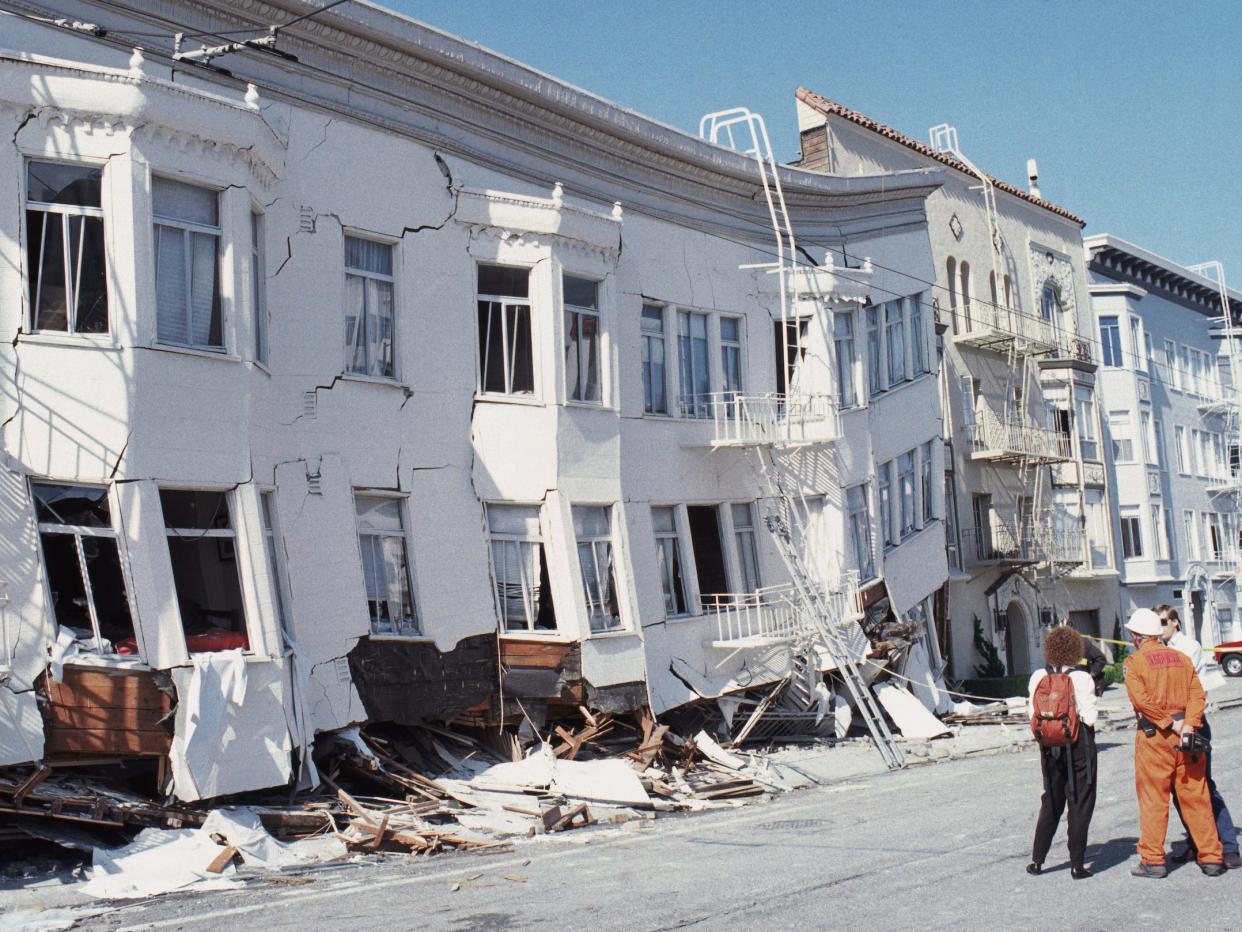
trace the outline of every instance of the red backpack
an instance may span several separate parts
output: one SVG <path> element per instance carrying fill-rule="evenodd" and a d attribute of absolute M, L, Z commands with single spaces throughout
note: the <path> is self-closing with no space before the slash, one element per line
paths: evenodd
<path fill-rule="evenodd" d="M 1037 684 L 1031 703 L 1032 709 L 1031 729 L 1038 743 L 1043 747 L 1062 747 L 1076 744 L 1079 731 L 1079 719 L 1071 676 L 1067 673 L 1056 672 L 1049 666 L 1046 676 Z"/>

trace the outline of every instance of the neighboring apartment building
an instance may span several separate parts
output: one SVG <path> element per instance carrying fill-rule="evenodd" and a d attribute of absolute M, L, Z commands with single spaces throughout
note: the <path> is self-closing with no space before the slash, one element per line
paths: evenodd
<path fill-rule="evenodd" d="M 799 531 L 819 582 L 852 611 L 861 581 L 868 622 L 924 621 L 945 578 L 941 433 L 928 284 L 933 277 L 924 200 L 943 180 L 942 165 L 848 180 L 782 167 L 781 178 L 799 243 L 826 266 L 797 278 L 786 325 L 768 263 L 774 246 L 754 160 L 668 128 L 487 51 L 378 8 L 350 3 L 279 32 L 282 53 L 245 48 L 215 62 L 228 72 L 172 60 L 173 32 L 228 33 L 294 19 L 302 5 L 173 1 L 152 12 L 144 3 L 22 4 L 22 15 L 0 15 L 6 45 L 0 77 L 0 124 L 12 143 L 0 155 L 0 536 L 6 678 L 0 708 L 13 724 L 0 764 L 91 750 L 171 758 L 171 789 L 185 800 L 286 783 L 315 734 L 364 720 L 530 722 L 537 728 L 564 709 L 666 709 L 781 680 L 791 668 L 786 569 L 764 526 L 773 504 L 754 452 L 780 459 L 787 485 L 812 519 Z M 87 733 L 50 706 L 46 730 L 33 696 L 51 658 L 54 678 L 104 674 L 177 701 L 172 734 Z M 767 441 L 795 423 L 802 435 L 776 453 Z M 73 21 L 101 23 L 107 36 L 73 29 Z"/>
<path fill-rule="evenodd" d="M 937 128 L 934 148 L 806 89 L 797 91 L 803 167 L 841 176 L 948 166 L 946 183 L 928 200 L 928 223 L 936 272 L 927 284 L 935 306 L 943 356 L 941 375 L 946 416 L 945 509 L 950 582 L 938 623 L 951 674 L 970 677 L 981 659 L 975 647 L 976 631 L 996 648 L 1010 673 L 1025 673 L 1041 664 L 1043 632 L 1055 621 L 1069 620 L 1087 634 L 1111 636 L 1117 618 L 1117 584 L 1107 512 L 1108 480 L 1096 395 L 1096 366 L 1085 338 L 1091 331 L 1079 218 L 1042 198 L 1036 188 L 1026 192 L 977 171 L 961 154 L 952 127 Z"/>
<path fill-rule="evenodd" d="M 1223 330 L 1222 296 L 1217 283 L 1198 270 L 1187 268 L 1114 236 L 1106 234 L 1085 238 L 1092 305 L 1101 349 L 1100 394 L 1106 434 L 1115 465 L 1114 501 L 1115 529 L 1121 550 L 1122 613 L 1160 603 L 1178 606 L 1189 632 L 1207 644 L 1242 638 L 1238 599 L 1239 540 L 1242 524 L 1238 494 L 1238 405 Z M 1242 294 L 1229 292 L 1233 315 L 1242 314 Z"/>

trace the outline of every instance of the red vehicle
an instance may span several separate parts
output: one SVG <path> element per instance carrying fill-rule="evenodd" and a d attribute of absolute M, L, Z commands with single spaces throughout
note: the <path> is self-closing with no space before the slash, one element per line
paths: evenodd
<path fill-rule="evenodd" d="M 1236 640 L 1217 645 L 1216 652 L 1217 661 L 1227 676 L 1242 676 L 1242 640 Z"/>

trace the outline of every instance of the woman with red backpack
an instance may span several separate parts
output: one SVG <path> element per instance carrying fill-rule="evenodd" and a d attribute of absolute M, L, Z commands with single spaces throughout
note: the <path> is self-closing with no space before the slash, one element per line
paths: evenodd
<path fill-rule="evenodd" d="M 1040 875 L 1062 814 L 1068 805 L 1068 845 L 1073 879 L 1083 879 L 1093 876 L 1084 863 L 1088 830 L 1095 804 L 1097 753 L 1093 730 L 1098 714 L 1094 684 L 1089 674 L 1078 667 L 1083 655 L 1083 643 L 1079 634 L 1067 625 L 1052 629 L 1046 638 L 1044 647 L 1047 666 L 1031 674 L 1028 687 L 1032 713 L 1032 728 L 1039 746 L 1044 789 L 1033 843 L 1032 860 L 1026 869 L 1032 875 Z"/>

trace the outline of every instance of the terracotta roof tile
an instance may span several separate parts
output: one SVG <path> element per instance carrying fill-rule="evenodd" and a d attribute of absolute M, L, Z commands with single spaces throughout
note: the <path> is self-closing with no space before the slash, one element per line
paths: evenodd
<path fill-rule="evenodd" d="M 926 156 L 975 177 L 968 166 L 948 153 L 937 151 L 929 145 L 834 101 L 805 88 L 799 88 L 796 92 L 797 99 L 823 114 L 839 116 Z M 1063 207 L 1030 194 L 1026 191 L 988 174 L 996 188 L 1084 226 L 1083 220 Z"/>

